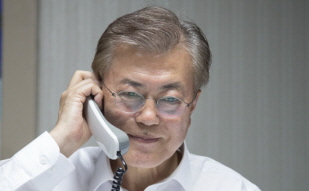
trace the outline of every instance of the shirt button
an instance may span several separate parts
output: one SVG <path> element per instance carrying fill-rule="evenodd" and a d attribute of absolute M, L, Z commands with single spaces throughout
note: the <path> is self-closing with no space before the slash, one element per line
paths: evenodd
<path fill-rule="evenodd" d="M 40 161 L 39 159 L 40 164 L 44 165 L 48 162 L 47 161 L 45 156 L 40 156 Z"/>

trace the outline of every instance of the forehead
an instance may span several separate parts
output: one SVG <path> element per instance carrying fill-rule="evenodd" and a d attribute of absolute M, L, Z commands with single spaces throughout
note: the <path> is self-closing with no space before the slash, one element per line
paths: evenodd
<path fill-rule="evenodd" d="M 134 48 L 126 45 L 118 46 L 114 52 L 113 60 L 109 71 L 105 77 L 111 76 L 114 80 L 132 79 L 132 80 L 147 84 L 155 81 L 164 83 L 167 81 L 173 81 L 178 82 L 185 86 L 189 85 L 193 85 L 193 69 L 191 56 L 187 53 L 186 49 L 182 46 L 176 46 L 175 48 L 164 54 L 158 54 L 150 53 L 146 51 Z"/>
<path fill-rule="evenodd" d="M 178 45 L 174 48 L 166 53 L 162 53 L 160 54 L 156 53 L 152 53 L 148 51 L 142 49 L 138 49 L 128 45 L 123 44 L 118 46 L 115 50 L 113 55 L 112 66 L 119 65 L 124 66 L 141 67 L 139 68 L 153 67 L 151 69 L 164 71 L 165 70 L 174 70 L 177 68 L 186 67 L 184 68 L 191 69 L 192 67 L 192 61 L 191 57 L 186 50 L 182 45 Z"/>

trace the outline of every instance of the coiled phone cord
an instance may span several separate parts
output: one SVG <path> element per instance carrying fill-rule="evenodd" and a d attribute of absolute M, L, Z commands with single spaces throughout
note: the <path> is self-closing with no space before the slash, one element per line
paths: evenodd
<path fill-rule="evenodd" d="M 120 187 L 122 182 L 123 176 L 126 172 L 128 168 L 126 163 L 123 158 L 120 151 L 119 152 L 118 150 L 117 155 L 123 164 L 125 169 L 124 169 L 120 167 L 119 167 L 116 171 L 113 178 L 114 178 L 113 182 L 112 189 L 111 191 L 120 191 Z"/>

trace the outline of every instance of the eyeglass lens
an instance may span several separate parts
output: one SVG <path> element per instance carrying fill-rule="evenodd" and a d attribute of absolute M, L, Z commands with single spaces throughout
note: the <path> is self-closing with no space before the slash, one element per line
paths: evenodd
<path fill-rule="evenodd" d="M 122 91 L 118 93 L 117 92 L 115 99 L 115 103 L 117 107 L 121 110 L 125 112 L 129 112 L 131 113 L 136 112 L 142 109 L 144 105 L 146 99 L 140 94 L 136 92 L 130 91 Z M 170 118 L 174 118 L 180 116 L 183 112 L 186 106 L 186 105 L 181 99 L 174 97 L 168 96 L 160 98 L 157 102 L 156 107 L 156 108 L 159 113 L 164 117 Z"/>

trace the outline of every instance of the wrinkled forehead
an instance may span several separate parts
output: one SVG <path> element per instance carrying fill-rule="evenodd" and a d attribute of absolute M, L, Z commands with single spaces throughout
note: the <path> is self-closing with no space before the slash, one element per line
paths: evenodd
<path fill-rule="evenodd" d="M 111 66 L 118 64 L 120 60 L 125 61 L 129 58 L 134 62 L 142 64 L 138 67 L 144 67 L 151 64 L 158 69 L 166 70 L 175 68 L 184 67 L 188 69 L 192 69 L 192 61 L 191 56 L 188 52 L 186 48 L 181 44 L 178 45 L 172 49 L 167 52 L 155 52 L 144 49 L 130 45 L 126 44 L 122 44 L 114 48 L 113 54 L 113 58 L 112 56 Z M 125 64 L 126 62 L 124 62 L 119 64 Z M 141 60 L 144 62 L 137 62 Z"/>

